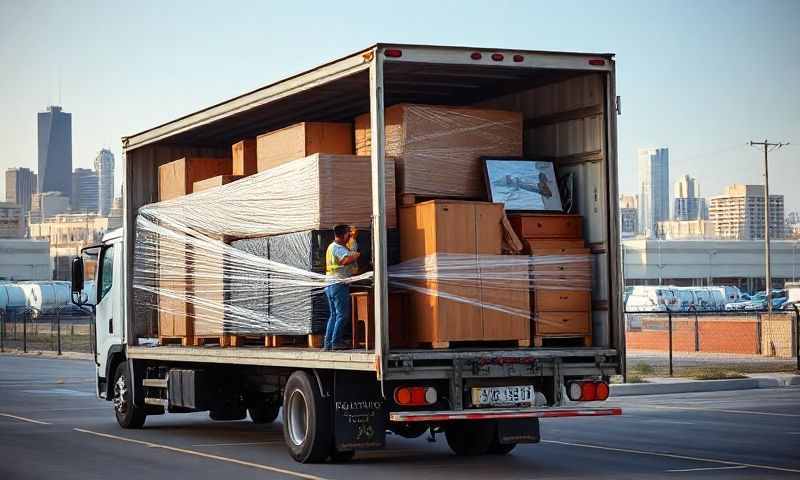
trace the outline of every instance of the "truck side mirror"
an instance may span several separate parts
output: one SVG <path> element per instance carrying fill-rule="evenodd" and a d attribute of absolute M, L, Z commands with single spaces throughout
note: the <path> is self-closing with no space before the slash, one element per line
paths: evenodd
<path fill-rule="evenodd" d="M 84 289 L 84 266 L 82 258 L 79 256 L 77 256 L 72 259 L 71 270 L 71 290 L 73 294 L 80 294 Z"/>

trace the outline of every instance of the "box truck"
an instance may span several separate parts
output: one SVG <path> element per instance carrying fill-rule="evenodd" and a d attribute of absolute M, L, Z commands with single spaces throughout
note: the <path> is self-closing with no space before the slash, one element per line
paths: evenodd
<path fill-rule="evenodd" d="M 110 402 L 122 428 L 140 428 L 148 415 L 209 411 L 213 420 L 251 419 L 257 423 L 273 422 L 280 414 L 288 452 L 299 463 L 348 459 L 358 450 L 383 447 L 387 431 L 406 437 L 441 431 L 456 454 L 508 453 L 516 444 L 539 442 L 539 418 L 621 414 L 621 410 L 593 402 L 607 399 L 609 378 L 624 370 L 624 337 L 617 209 L 617 118 L 620 103 L 615 91 L 615 62 L 612 54 L 390 44 L 377 44 L 353 54 L 131 136 L 124 137 L 124 228 L 107 234 L 93 250 L 97 255 L 95 306 L 97 395 Z M 305 121 L 349 122 L 368 111 L 370 117 L 372 221 L 371 241 L 373 265 L 372 290 L 374 325 L 365 349 L 332 351 L 307 347 L 223 347 L 168 345 L 150 340 L 158 313 L 140 311 L 134 267 L 137 257 L 137 220 L 145 206 L 159 201 L 158 167 L 181 157 L 214 155 L 242 139 Z M 562 200 L 584 219 L 582 228 L 591 256 L 590 342 L 576 346 L 474 345 L 443 348 L 393 348 L 389 339 L 389 320 L 385 180 L 384 110 L 395 104 L 425 104 L 488 108 L 522 112 L 525 157 L 552 161 L 560 175 L 570 178 Z M 80 292 L 83 284 L 82 259 L 73 261 L 73 292 Z"/>

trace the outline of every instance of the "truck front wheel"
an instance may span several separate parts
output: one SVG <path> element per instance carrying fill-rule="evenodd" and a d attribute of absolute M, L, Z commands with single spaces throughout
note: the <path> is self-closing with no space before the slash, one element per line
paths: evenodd
<path fill-rule="evenodd" d="M 495 439 L 496 433 L 496 424 L 492 421 L 455 421 L 449 423 L 446 427 L 445 434 L 448 445 L 455 454 L 461 456 L 471 456 L 482 455 L 488 453 Z"/>
<path fill-rule="evenodd" d="M 136 429 L 140 428 L 145 424 L 146 416 L 144 409 L 133 404 L 133 388 L 131 376 L 128 367 L 127 362 L 123 361 L 117 366 L 114 377 L 112 402 L 114 406 L 116 417 L 120 426 L 127 429 Z"/>
<path fill-rule="evenodd" d="M 289 377 L 284 390 L 283 413 L 283 431 L 285 440 L 291 456 L 297 461 L 302 463 L 319 462 L 325 461 L 331 452 L 333 434 L 330 402 L 323 398 L 316 383 L 308 373 L 301 371 L 296 371 Z"/>

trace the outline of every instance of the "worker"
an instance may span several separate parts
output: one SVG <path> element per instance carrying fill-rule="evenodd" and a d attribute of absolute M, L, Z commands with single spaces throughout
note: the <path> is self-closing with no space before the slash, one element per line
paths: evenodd
<path fill-rule="evenodd" d="M 345 282 L 339 281 L 326 287 L 325 292 L 328 302 L 330 314 L 326 327 L 323 348 L 327 350 L 340 350 L 350 348 L 344 341 L 344 334 L 350 321 L 351 311 L 349 285 Z M 348 243 L 357 248 L 351 227 L 347 225 L 337 225 L 334 229 L 334 240 L 328 247 L 326 253 L 326 276 L 339 280 L 348 278 L 356 273 L 358 260 L 360 256 L 359 252 L 348 248 Z"/>

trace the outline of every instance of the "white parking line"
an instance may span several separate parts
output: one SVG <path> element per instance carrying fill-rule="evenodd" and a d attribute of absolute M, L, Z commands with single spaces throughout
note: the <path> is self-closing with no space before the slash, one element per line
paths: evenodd
<path fill-rule="evenodd" d="M 51 423 L 19 416 L 14 415 L 5 413 L 0 413 L 0 416 L 6 417 L 18 420 L 32 423 L 36 424 L 47 425 L 51 425 Z"/>
<path fill-rule="evenodd" d="M 724 413 L 741 414 L 787 417 L 800 417 L 800 414 L 781 413 L 771 412 L 765 412 L 742 410 L 722 409 L 699 407 L 681 406 L 653 405 L 649 405 L 642 408 L 670 409 L 677 410 L 692 410 L 714 412 Z"/>
<path fill-rule="evenodd" d="M 161 448 L 166 450 L 235 464 L 282 474 L 290 476 L 312 480 L 328 480 L 322 477 L 263 464 L 254 463 L 227 457 L 191 450 L 124 437 L 77 428 L 72 430 L 83 433 L 137 444 L 152 448 Z"/>
<path fill-rule="evenodd" d="M 784 467 L 765 465 L 750 464 L 723 460 L 698 457 L 650 451 L 610 447 L 599 445 L 588 444 L 546 440 L 541 440 L 542 443 L 546 443 L 585 448 L 595 449 L 625 453 L 653 456 L 678 459 L 720 464 L 725 465 L 750 467 L 762 469 L 794 473 L 800 473 L 800 469 L 795 469 Z"/>
<path fill-rule="evenodd" d="M 726 470 L 743 469 L 750 468 L 749 466 L 743 465 L 738 466 L 716 467 L 695 468 L 683 469 L 678 469 L 666 470 L 666 472 L 675 473 L 691 472 L 706 471 Z"/>

